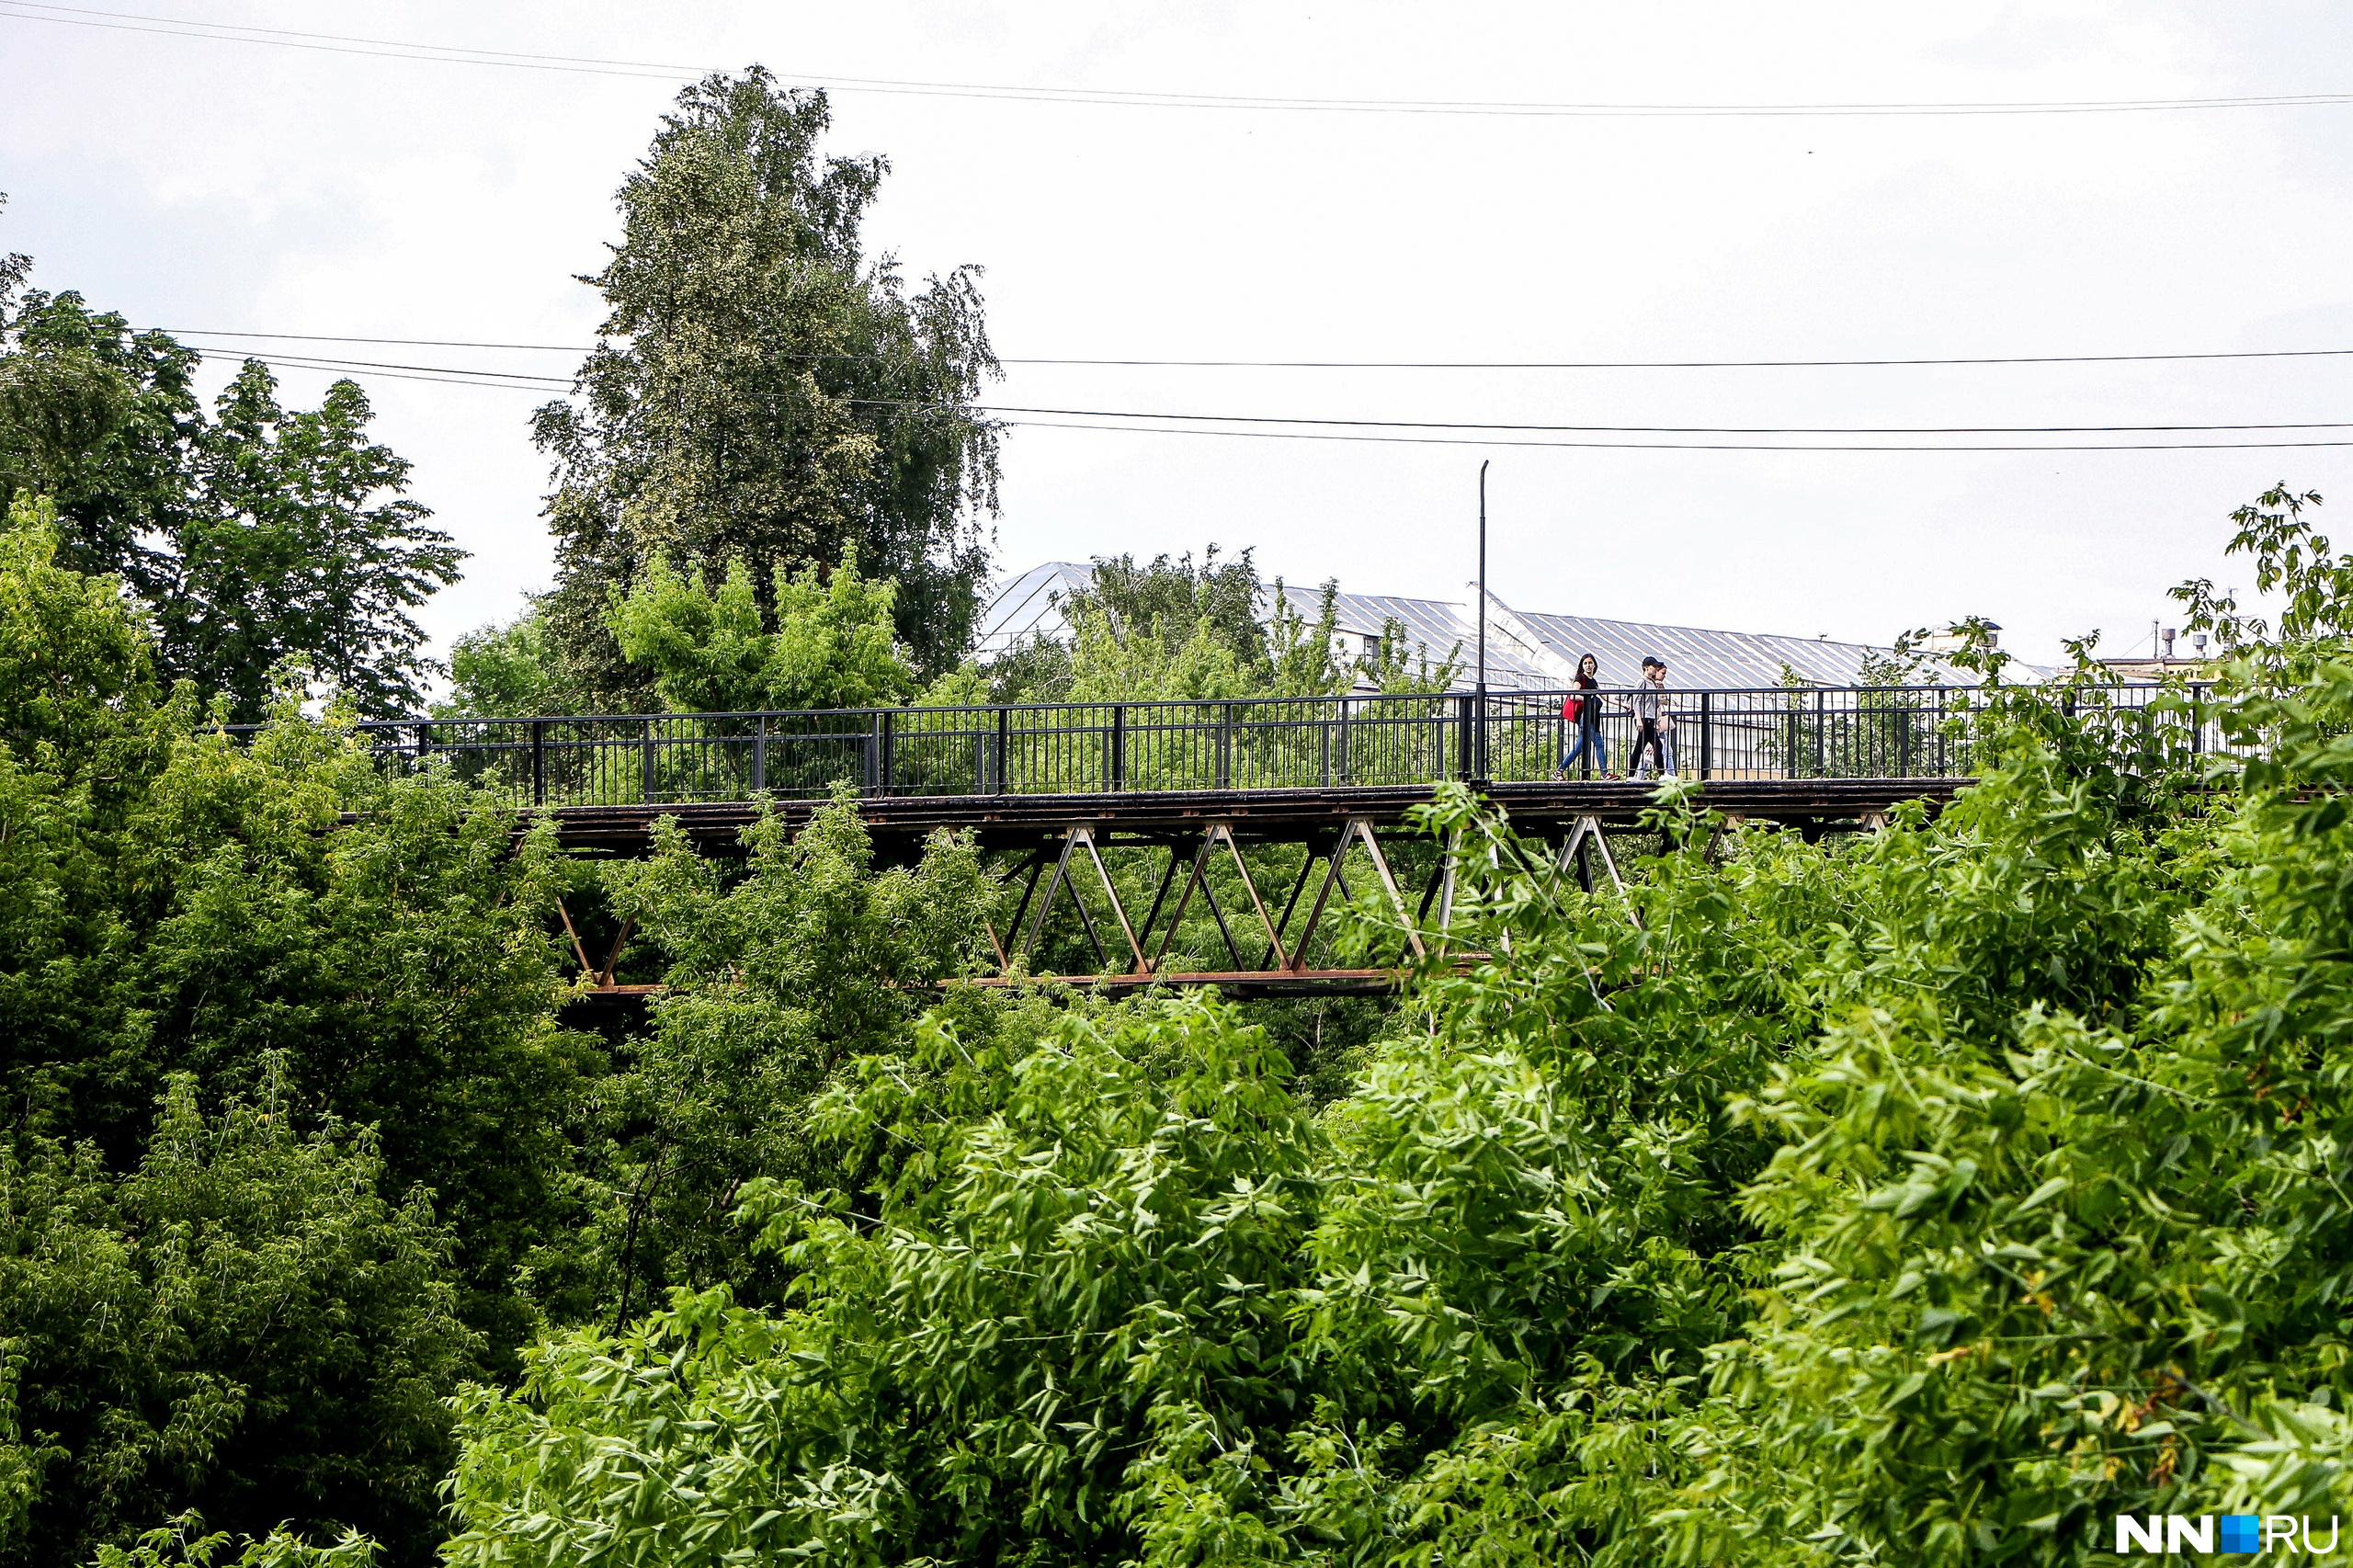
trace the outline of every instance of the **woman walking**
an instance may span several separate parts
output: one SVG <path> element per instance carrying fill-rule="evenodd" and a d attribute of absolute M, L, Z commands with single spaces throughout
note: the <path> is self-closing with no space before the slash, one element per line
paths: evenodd
<path fill-rule="evenodd" d="M 1566 778 L 1571 763 L 1583 759 L 1582 777 L 1590 778 L 1597 763 L 1607 776 L 1607 748 L 1600 728 L 1602 710 L 1596 655 L 1588 653 L 1579 659 L 1574 690 L 1564 699 L 1562 717 L 1572 727 L 1574 738 L 1561 759 L 1553 778 Z"/>

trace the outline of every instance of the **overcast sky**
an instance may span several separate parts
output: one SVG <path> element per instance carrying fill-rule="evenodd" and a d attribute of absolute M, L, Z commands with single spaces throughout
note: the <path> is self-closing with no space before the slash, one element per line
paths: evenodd
<path fill-rule="evenodd" d="M 834 151 L 886 153 L 893 168 L 866 233 L 912 275 L 980 263 L 996 347 L 1006 357 L 1270 359 L 1807 359 L 2353 348 L 2353 104 L 2126 113 L 1710 118 L 1369 113 L 1038 102 L 835 88 Z M 1813 453 L 1403 445 L 1023 427 L 1008 431 L 996 561 L 1008 572 L 1048 559 L 1255 545 L 1267 572 L 1370 592 L 1459 597 L 1474 569 L 1475 472 L 1490 458 L 1491 585 L 1528 609 L 1880 642 L 1908 627 L 1983 613 L 2029 658 L 2096 628 L 2109 653 L 2145 647 L 2174 582 L 2250 575 L 2221 554 L 2230 509 L 2278 478 L 2336 495 L 2353 448 L 2120 452 Z M 168 327 L 585 345 L 602 312 L 585 285 L 618 229 L 611 196 L 676 89 L 677 81 L 405 60 L 73 25 L 0 0 L 0 246 L 36 256 L 36 282 Z M 2353 27 L 2342 4 L 1722 5 L 974 5 L 248 4 L 117 0 L 143 15 L 529 53 L 897 81 L 1337 99 L 1620 104 L 1889 104 L 2173 99 L 2353 91 Z M 1815 369 L 1377 370 L 1010 367 L 993 402 L 1062 408 L 1551 425 L 1968 426 L 2353 422 L 2353 358 L 2161 364 Z M 551 569 L 527 392 L 367 378 L 382 438 L 415 462 L 414 491 L 473 554 L 466 578 L 426 612 L 437 638 L 511 615 Z M 564 374 L 564 354 L 328 347 L 347 357 Z M 330 377 L 287 371 L 288 398 L 308 406 Z"/>

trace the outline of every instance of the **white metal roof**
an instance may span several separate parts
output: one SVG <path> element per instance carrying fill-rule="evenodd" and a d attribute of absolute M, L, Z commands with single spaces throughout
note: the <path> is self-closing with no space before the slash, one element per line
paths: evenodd
<path fill-rule="evenodd" d="M 1036 633 L 1057 639 L 1066 636 L 1070 628 L 1061 608 L 1072 592 L 1092 585 L 1092 564 L 1051 561 L 996 583 L 982 615 L 977 638 L 977 651 L 984 659 L 996 657 Z"/>
<path fill-rule="evenodd" d="M 1654 655 L 1667 663 L 1669 686 L 1681 689 L 1733 689 L 1779 685 L 1786 670 L 1809 686 L 1855 685 L 1867 656 L 1892 656 L 1892 648 L 1776 634 L 1739 632 L 1516 609 L 1489 593 L 1488 683 L 1492 690 L 1558 690 L 1584 653 L 1596 655 L 1603 685 L 1630 687 L 1640 678 L 1642 658 Z M 1472 602 L 1341 592 L 1335 606 L 1340 631 L 1359 637 L 1379 636 L 1391 620 L 1404 625 L 1407 641 L 1423 646 L 1435 662 L 1459 650 L 1458 688 L 1468 688 L 1475 680 L 1475 611 Z M 992 658 L 1033 633 L 1059 639 L 1069 631 L 1060 607 L 1070 592 L 1092 583 L 1092 564 L 1051 561 L 1000 582 L 982 617 L 979 652 Z M 1288 585 L 1284 592 L 1297 611 L 1312 620 L 1320 611 L 1321 589 Z M 1932 659 L 1915 677 L 1973 685 L 1976 678 Z"/>

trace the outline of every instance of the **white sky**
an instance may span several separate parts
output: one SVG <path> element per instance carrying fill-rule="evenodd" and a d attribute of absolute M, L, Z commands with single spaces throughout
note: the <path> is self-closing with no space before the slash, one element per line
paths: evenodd
<path fill-rule="evenodd" d="M 1078 106 L 835 91 L 834 151 L 886 153 L 894 166 L 867 233 L 912 274 L 982 263 L 994 338 L 1003 355 L 1255 358 L 1793 358 L 2353 348 L 2353 105 L 2158 113 L 1853 119 L 1463 118 Z M 2111 653 L 2143 646 L 2182 577 L 2249 578 L 2221 554 L 2229 510 L 2276 478 L 2335 494 L 2353 449 L 2116 453 L 1808 454 L 1415 447 L 1029 429 L 1009 432 L 996 559 L 1008 571 L 1051 558 L 1255 544 L 1267 571 L 1372 592 L 1458 597 L 1473 567 L 1474 472 L 1490 456 L 1491 584 L 1524 608 L 1871 641 L 1972 612 L 1992 616 L 2028 658 L 2097 627 Z M 611 199 L 676 84 L 309 51 L 22 20 L 0 0 L 0 248 L 34 254 L 37 286 L 74 289 L 148 326 L 585 344 L 601 308 L 582 284 L 618 230 Z M 834 5 L 378 4 L 364 8 L 150 0 L 145 14 L 517 51 L 928 81 L 1386 99 L 1747 103 L 2086 100 L 2353 89 L 2353 28 L 2341 4 L 1719 5 Z M 2353 420 L 2353 358 L 2150 366 L 1518 372 L 1011 369 L 993 401 L 1052 406 L 1408 419 L 1665 425 L 2067 425 Z M 527 440 L 533 394 L 363 378 L 422 498 L 475 557 L 426 616 L 438 638 L 507 615 L 549 576 L 542 461 Z M 565 356 L 324 347 L 347 357 L 563 372 Z M 307 407 L 330 377 L 290 371 L 286 395 Z"/>

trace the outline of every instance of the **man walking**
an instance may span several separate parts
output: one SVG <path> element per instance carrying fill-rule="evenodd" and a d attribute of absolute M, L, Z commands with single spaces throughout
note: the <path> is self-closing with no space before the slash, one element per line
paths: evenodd
<path fill-rule="evenodd" d="M 1674 720 L 1663 694 L 1667 667 L 1654 654 L 1642 660 L 1643 682 L 1631 699 L 1631 709 L 1640 724 L 1632 750 L 1631 777 L 1639 780 L 1646 778 L 1645 748 L 1664 778 L 1677 778 L 1674 750 Z"/>

